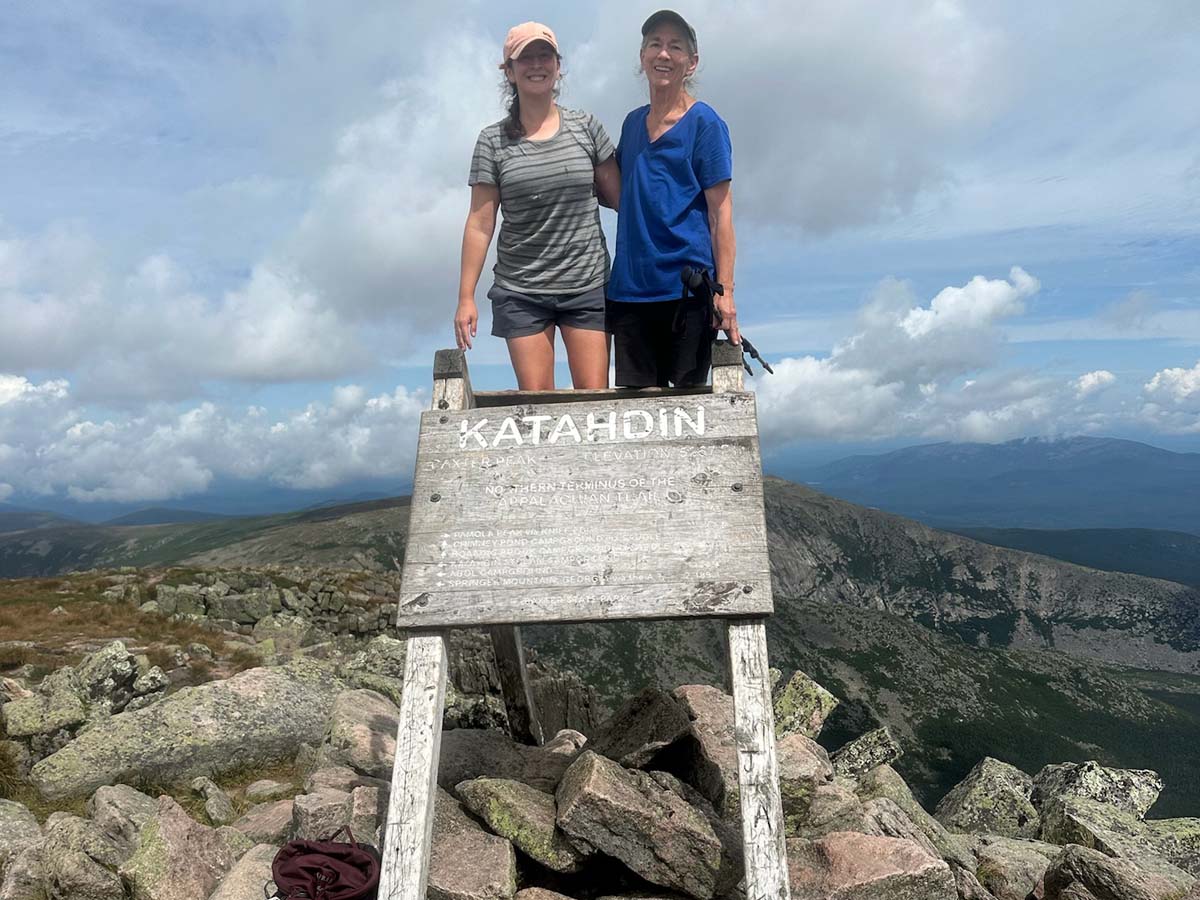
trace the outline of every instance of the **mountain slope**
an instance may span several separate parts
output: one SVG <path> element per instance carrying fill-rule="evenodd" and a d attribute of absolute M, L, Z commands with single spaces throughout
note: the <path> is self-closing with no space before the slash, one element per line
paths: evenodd
<path fill-rule="evenodd" d="M 1060 440 L 1025 439 L 999 444 L 935 444 L 907 448 L 882 455 L 850 457 L 809 471 L 804 479 L 826 493 L 860 504 L 874 506 L 943 527 L 972 526 L 1027 528 L 1155 528 L 1200 534 L 1200 454 L 1171 452 L 1136 442 L 1106 438 L 1077 437 Z"/>
<path fill-rule="evenodd" d="M 981 646 L 1051 648 L 1118 663 L 1183 672 L 1200 672 L 1200 589 L 1139 576 L 1099 571 L 981 543 L 897 516 L 844 503 L 799 485 L 768 478 L 767 521 L 770 536 L 772 575 L 776 595 L 888 611 Z"/>
<path fill-rule="evenodd" d="M 101 567 L 169 565 L 184 562 L 202 565 L 258 565 L 272 563 L 294 563 L 335 566 L 347 562 L 356 551 L 367 553 L 388 567 L 395 556 L 402 556 L 409 498 L 393 498 L 270 516 L 222 519 L 210 522 L 138 526 L 87 525 L 81 524 L 0 535 L 0 577 L 37 577 Z"/>
<path fill-rule="evenodd" d="M 859 507 L 782 480 L 768 478 L 765 487 L 772 574 L 776 596 L 886 610 L 977 645 L 1059 649 L 1088 657 L 1147 668 L 1186 672 L 1200 671 L 1200 589 L 1138 576 L 1098 571 L 981 543 L 890 514 Z M 360 567 L 352 558 L 360 553 L 389 568 L 402 554 L 407 527 L 407 497 L 254 519 L 231 519 L 210 523 L 117 528 L 85 526 L 0 536 L 0 573 L 11 577 L 41 575 L 101 566 L 185 563 L 202 566 L 288 564 Z"/>
<path fill-rule="evenodd" d="M 0 534 L 35 529 L 75 524 L 75 520 L 52 513 L 39 510 L 4 505 L 0 507 Z"/>
<path fill-rule="evenodd" d="M 1046 556 L 1098 569 L 1144 575 L 1200 587 L 1200 536 L 1184 532 L 1143 529 L 1006 529 L 961 527 L 953 531 L 981 542 Z"/>

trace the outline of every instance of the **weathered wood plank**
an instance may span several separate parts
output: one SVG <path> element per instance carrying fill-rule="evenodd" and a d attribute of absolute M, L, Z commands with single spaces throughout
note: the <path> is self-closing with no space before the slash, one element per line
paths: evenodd
<path fill-rule="evenodd" d="M 524 653 L 519 630 L 511 625 L 492 626 L 491 634 L 501 681 L 501 689 L 514 738 L 539 745 L 543 741 L 540 724 L 525 670 Z M 477 407 L 481 398 L 472 390 L 465 353 L 459 350 L 442 350 L 435 353 L 434 376 L 434 409 L 440 412 L 452 410 L 457 411 Z M 532 402 L 528 399 L 512 401 L 513 392 L 504 392 L 511 402 Z M 557 400 L 558 392 L 548 392 L 547 401 Z M 514 396 L 522 396 L 519 391 Z"/>
<path fill-rule="evenodd" d="M 745 513 L 728 519 L 738 530 L 720 531 L 703 515 L 661 519 L 644 530 L 641 522 L 633 533 L 646 538 L 642 544 L 620 541 L 612 532 L 623 525 L 621 516 L 596 517 L 574 532 L 564 532 L 554 526 L 458 528 L 411 534 L 406 559 L 408 574 L 403 589 L 418 585 L 427 590 L 426 579 L 482 578 L 508 570 L 531 577 L 568 576 L 563 583 L 630 584 L 665 577 L 669 581 L 684 581 L 708 578 L 730 571 L 730 564 L 755 552 L 763 569 L 767 558 L 759 543 L 766 538 L 753 510 Z"/>
<path fill-rule="evenodd" d="M 699 385 L 692 387 L 677 388 L 661 387 L 592 389 L 586 390 L 563 389 L 550 391 L 475 391 L 475 406 L 479 408 L 499 407 L 529 403 L 540 404 L 550 404 L 568 402 L 602 402 L 618 399 L 632 399 L 644 397 L 684 397 L 701 394 L 712 394 L 710 385 Z"/>
<path fill-rule="evenodd" d="M 409 627 L 584 620 L 595 614 L 609 619 L 761 614 L 771 610 L 762 481 L 753 394 L 743 392 L 678 398 L 640 398 L 604 404 L 569 403 L 427 413 L 423 419 L 398 620 Z M 566 416 L 579 422 L 568 441 L 553 442 Z M 626 414 L 638 423 L 634 440 L 626 439 Z M 531 608 L 528 596 L 535 587 L 543 609 Z M 498 448 L 494 434 L 523 445 Z M 653 440 L 641 440 L 644 429 L 656 429 Z M 713 591 L 717 582 L 734 585 L 732 590 Z"/>
<path fill-rule="evenodd" d="M 434 380 L 449 378 L 467 378 L 468 374 L 465 351 L 458 349 L 452 348 L 435 351 L 433 374 Z"/>
<path fill-rule="evenodd" d="M 439 408 L 422 413 L 419 451 L 441 453 L 452 451 L 506 453 L 524 448 L 551 447 L 561 453 L 582 447 L 597 448 L 618 445 L 631 448 L 662 441 L 693 444 L 732 438 L 758 436 L 754 393 L 736 392 L 721 395 L 699 394 L 686 397 L 652 397 L 615 400 L 601 404 L 577 402 L 521 405 L 461 411 Z"/>
<path fill-rule="evenodd" d="M 714 342 L 712 350 L 712 393 L 741 392 L 744 388 L 744 373 L 742 347 L 732 344 L 725 339 Z"/>
<path fill-rule="evenodd" d="M 525 657 L 520 628 L 509 625 L 491 627 L 490 632 L 512 737 L 520 742 L 535 745 L 543 744 L 545 738 L 529 684 Z"/>
<path fill-rule="evenodd" d="M 768 571 L 767 554 L 761 549 L 762 527 L 749 514 L 734 521 L 740 527 L 727 533 L 714 529 L 704 517 L 665 523 L 660 533 L 637 527 L 633 535 L 646 537 L 641 545 L 616 541 L 611 531 L 621 527 L 620 519 L 601 519 L 573 533 L 563 533 L 554 528 L 499 528 L 472 530 L 459 529 L 411 535 L 401 593 L 477 587 L 575 586 L 586 585 L 609 586 L 733 579 L 743 574 Z"/>
<path fill-rule="evenodd" d="M 761 515 L 764 488 L 746 446 L 713 448 L 700 456 L 641 461 L 640 465 L 598 477 L 551 453 L 531 453 L 516 465 L 479 463 L 458 469 L 447 464 L 435 477 L 418 478 L 414 486 L 409 529 L 412 534 L 445 530 L 448 522 L 461 529 L 501 523 L 511 527 L 559 527 L 563 530 L 577 529 L 585 517 L 588 526 L 607 526 L 609 517 L 636 531 L 645 528 L 675 528 L 692 518 L 708 517 L 710 527 L 741 525 L 743 517 Z M 439 455 L 423 459 L 437 463 L 455 461 Z"/>
<path fill-rule="evenodd" d="M 730 622 L 727 626 L 728 646 L 738 759 L 740 809 L 742 822 L 747 897 L 753 900 L 790 900 L 784 825 L 775 748 L 774 718 L 764 619 L 758 618 Z M 742 348 L 723 340 L 714 343 L 712 381 L 713 394 L 737 396 L 745 388 Z M 765 536 L 765 508 L 759 503 L 760 526 Z"/>
<path fill-rule="evenodd" d="M 785 835 L 775 750 L 773 709 L 764 621 L 756 620 L 730 622 L 727 627 L 733 693 L 742 825 L 745 852 L 746 896 L 758 900 L 788 900 L 790 893 L 786 861 Z"/>
<path fill-rule="evenodd" d="M 432 835 L 443 708 L 448 664 L 444 638 L 439 634 L 420 634 L 408 638 L 403 690 L 384 843 L 379 900 L 424 900 Z"/>
<path fill-rule="evenodd" d="M 656 580 L 651 583 L 586 586 L 510 586 L 418 592 L 401 591 L 398 618 L 401 625 L 417 627 L 461 627 L 503 623 L 572 622 L 641 619 L 747 616 L 772 612 L 770 572 L 765 568 L 737 581 L 720 580 L 667 583 Z"/>
<path fill-rule="evenodd" d="M 460 410 L 470 408 L 475 405 L 464 351 L 455 350 L 440 350 L 435 353 L 433 395 L 433 410 Z"/>

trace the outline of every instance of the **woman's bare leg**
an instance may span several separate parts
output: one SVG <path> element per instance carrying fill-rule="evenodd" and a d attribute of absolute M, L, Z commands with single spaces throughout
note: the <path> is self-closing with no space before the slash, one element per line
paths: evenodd
<path fill-rule="evenodd" d="M 513 367 L 517 377 L 519 391 L 542 391 L 554 389 L 554 325 L 550 324 L 544 331 L 527 336 L 506 339 Z"/>
<path fill-rule="evenodd" d="M 575 390 L 608 388 L 609 364 L 609 336 L 605 331 L 578 328 L 572 326 L 560 325 Z"/>

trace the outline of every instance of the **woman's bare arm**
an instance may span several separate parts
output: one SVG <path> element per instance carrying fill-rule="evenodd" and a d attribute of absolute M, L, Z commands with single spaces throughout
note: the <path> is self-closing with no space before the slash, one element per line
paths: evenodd
<path fill-rule="evenodd" d="M 620 190 L 620 171 L 614 154 L 595 168 L 595 179 L 598 201 L 601 205 L 614 210 L 619 210 Z"/>
<path fill-rule="evenodd" d="M 732 343 L 740 345 L 740 334 L 734 297 L 734 266 L 736 254 L 736 239 L 733 224 L 733 209 L 731 181 L 724 181 L 705 190 L 708 209 L 708 219 L 715 263 L 715 278 L 724 288 L 725 294 L 714 298 L 716 313 L 721 319 L 712 326 L 724 329 Z"/>
<path fill-rule="evenodd" d="M 475 299 L 475 292 L 494 233 L 499 203 L 499 190 L 497 186 L 486 184 L 472 185 L 470 210 L 465 224 L 462 245 L 458 304 L 454 320 L 457 345 L 460 349 L 471 349 L 472 339 L 477 333 L 478 314 Z"/>

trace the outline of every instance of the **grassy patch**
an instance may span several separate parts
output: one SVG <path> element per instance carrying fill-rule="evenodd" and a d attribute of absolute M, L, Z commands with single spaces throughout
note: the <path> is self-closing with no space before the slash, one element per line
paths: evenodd
<path fill-rule="evenodd" d="M 20 776 L 16 759 L 6 746 L 0 746 L 0 799 L 13 799 L 15 795 L 25 783 Z M 0 725 L 0 741 L 5 740 L 5 732 Z"/>
<path fill-rule="evenodd" d="M 49 816 L 56 812 L 66 812 L 81 817 L 86 817 L 86 811 L 87 797 L 77 797 L 54 800 L 48 800 L 42 797 L 32 785 L 27 782 L 21 781 L 8 799 L 21 804 L 27 808 L 40 823 L 44 823 Z"/>
<path fill-rule="evenodd" d="M 297 765 L 293 759 L 282 759 L 258 764 L 241 766 L 211 778 L 231 799 L 236 818 L 246 813 L 254 804 L 245 800 L 244 793 L 246 787 L 256 781 L 265 779 L 292 784 L 298 794 L 302 791 L 304 781 L 309 773 L 306 768 Z M 152 797 L 170 795 L 196 820 L 203 823 L 209 822 L 205 810 L 205 798 L 191 789 L 192 777 L 175 781 L 147 780 L 132 784 L 136 789 Z"/>
<path fill-rule="evenodd" d="M 228 662 L 233 672 L 240 672 L 263 665 L 262 657 L 251 648 L 243 646 L 238 646 L 228 658 Z"/>
<path fill-rule="evenodd" d="M 154 649 L 157 644 L 204 644 L 217 655 L 225 650 L 224 642 L 219 634 L 194 622 L 175 621 L 165 616 L 142 612 L 135 604 L 100 600 L 102 593 L 110 584 L 101 576 L 88 575 L 59 579 L 36 579 L 0 581 L 0 631 L 8 642 L 33 642 L 34 647 L 9 647 L 0 652 L 0 672 L 30 664 L 47 669 L 77 663 L 92 647 L 110 640 L 121 639 L 152 652 L 152 662 L 166 670 L 173 666 L 168 653 Z"/>

